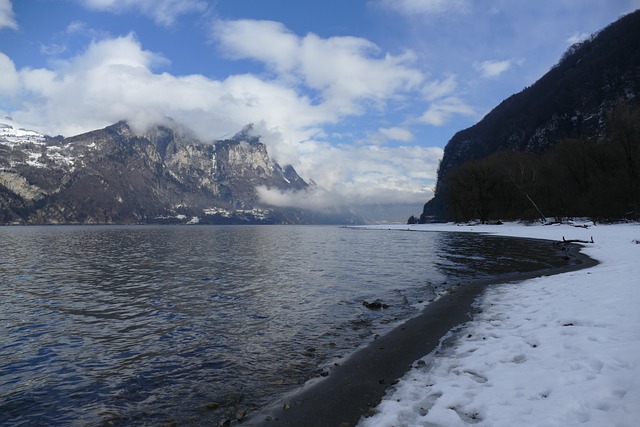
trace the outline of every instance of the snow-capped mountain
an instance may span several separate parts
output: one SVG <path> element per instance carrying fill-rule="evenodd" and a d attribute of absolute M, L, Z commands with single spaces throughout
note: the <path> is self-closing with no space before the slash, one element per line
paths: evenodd
<path fill-rule="evenodd" d="M 283 168 L 269 157 L 265 145 L 245 129 L 230 139 L 205 144 L 178 127 L 154 126 L 142 134 L 135 133 L 126 122 L 120 122 L 106 128 L 69 138 L 51 137 L 17 127 L 7 120 L 0 126 L 0 223 L 40 224 L 57 223 L 289 223 L 326 222 L 328 218 L 297 209 L 281 209 L 262 205 L 256 192 L 257 186 L 287 191 L 300 191 L 310 187 L 291 166 Z"/>

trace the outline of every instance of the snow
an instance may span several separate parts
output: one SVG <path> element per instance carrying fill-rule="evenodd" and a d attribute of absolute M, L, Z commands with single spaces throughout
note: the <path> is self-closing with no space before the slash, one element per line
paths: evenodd
<path fill-rule="evenodd" d="M 37 132 L 18 127 L 10 120 L 5 118 L 4 121 L 0 120 L 0 144 L 7 146 L 13 149 L 21 149 L 27 157 L 24 163 L 32 167 L 41 168 L 48 168 L 47 159 L 58 165 L 72 166 L 76 161 L 78 159 L 68 154 L 74 148 L 69 144 L 63 146 L 47 145 L 47 137 Z M 16 165 L 16 161 L 10 161 L 11 167 Z M 43 154 L 47 155 L 43 159 Z M 75 169 L 72 167 L 71 172 Z"/>
<path fill-rule="evenodd" d="M 25 144 L 29 143 L 36 144 L 44 144 L 45 136 L 37 132 L 20 128 L 18 128 L 12 124 L 6 123 L 7 119 L 4 121 L 0 121 L 0 144 L 12 146 L 20 144 Z"/>
<path fill-rule="evenodd" d="M 640 426 L 640 262 L 640 224 L 598 225 L 582 228 L 569 225 L 526 226 L 517 224 L 465 226 L 446 224 L 428 224 L 397 227 L 418 230 L 485 232 L 499 235 L 540 238 L 555 240 L 569 239 L 594 240 L 593 244 L 584 244 L 582 251 L 601 263 L 588 269 L 512 283 L 490 286 L 476 302 L 481 311 L 472 320 L 449 333 L 438 350 L 416 362 L 410 372 L 389 392 L 370 418 L 363 418 L 358 427 L 417 426 L 462 426 L 473 424 L 480 426 L 569 426 Z"/>

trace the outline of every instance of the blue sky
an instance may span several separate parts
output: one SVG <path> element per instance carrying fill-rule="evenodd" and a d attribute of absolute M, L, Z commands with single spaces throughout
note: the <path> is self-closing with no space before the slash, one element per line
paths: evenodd
<path fill-rule="evenodd" d="M 251 122 L 280 164 L 292 163 L 304 178 L 314 180 L 319 188 L 308 194 L 263 193 L 263 198 L 273 203 L 319 207 L 327 205 L 363 206 L 381 204 L 404 205 L 403 212 L 419 214 L 419 207 L 432 196 L 437 167 L 446 143 L 456 131 L 471 126 L 504 99 L 530 85 L 555 64 L 568 47 L 640 6 L 640 0 L 477 0 L 272 0 L 0 0 L 0 117 L 10 116 L 17 124 L 49 134 L 70 136 L 126 119 L 139 129 L 168 116 L 186 125 L 205 141 L 228 137 Z"/>

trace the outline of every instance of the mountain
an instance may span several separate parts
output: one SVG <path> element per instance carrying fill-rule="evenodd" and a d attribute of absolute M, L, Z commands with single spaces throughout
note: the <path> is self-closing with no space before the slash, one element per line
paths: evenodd
<path fill-rule="evenodd" d="M 633 112 L 637 109 L 640 102 L 640 10 L 623 17 L 587 40 L 571 47 L 563 56 L 557 65 L 531 86 L 505 100 L 474 126 L 456 133 L 446 145 L 439 169 L 435 198 L 426 203 L 419 221 L 460 219 L 464 217 L 478 217 L 477 209 L 469 209 L 466 214 L 461 215 L 462 206 L 456 206 L 452 180 L 462 181 L 461 172 L 456 179 L 451 175 L 463 166 L 503 153 L 528 153 L 542 156 L 556 150 L 560 142 L 572 140 L 587 141 L 592 147 L 610 143 L 612 136 L 612 111 L 628 108 Z M 524 203 L 531 206 L 530 201 Z"/>
<path fill-rule="evenodd" d="M 135 133 L 125 121 L 104 128 L 69 138 L 52 138 L 6 124 L 0 126 L 0 223 L 37 224 L 118 224 L 173 223 L 274 223 L 351 222 L 354 218 L 333 217 L 298 209 L 281 209 L 262 205 L 256 192 L 258 186 L 287 191 L 307 190 L 309 186 L 290 165 L 284 168 L 269 158 L 265 145 L 246 128 L 230 139 L 208 143 L 203 143 L 176 124 L 152 127 L 142 134 Z"/>

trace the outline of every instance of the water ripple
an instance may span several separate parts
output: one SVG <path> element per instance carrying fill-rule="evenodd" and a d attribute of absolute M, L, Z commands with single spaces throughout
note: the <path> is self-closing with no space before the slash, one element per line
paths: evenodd
<path fill-rule="evenodd" d="M 0 229 L 0 321 L 4 326 L 0 341 L 0 424 L 4 426 L 43 425 L 158 425 L 171 422 L 190 425 L 218 424 L 240 407 L 250 410 L 308 380 L 339 357 L 348 354 L 394 322 L 415 314 L 419 302 L 435 297 L 439 285 L 449 280 L 538 267 L 548 261 L 548 248 L 527 244 L 526 251 L 518 241 L 456 234 L 364 232 L 329 227 L 7 227 Z M 380 299 L 391 306 L 388 310 L 372 311 L 362 306 L 362 301 Z"/>

